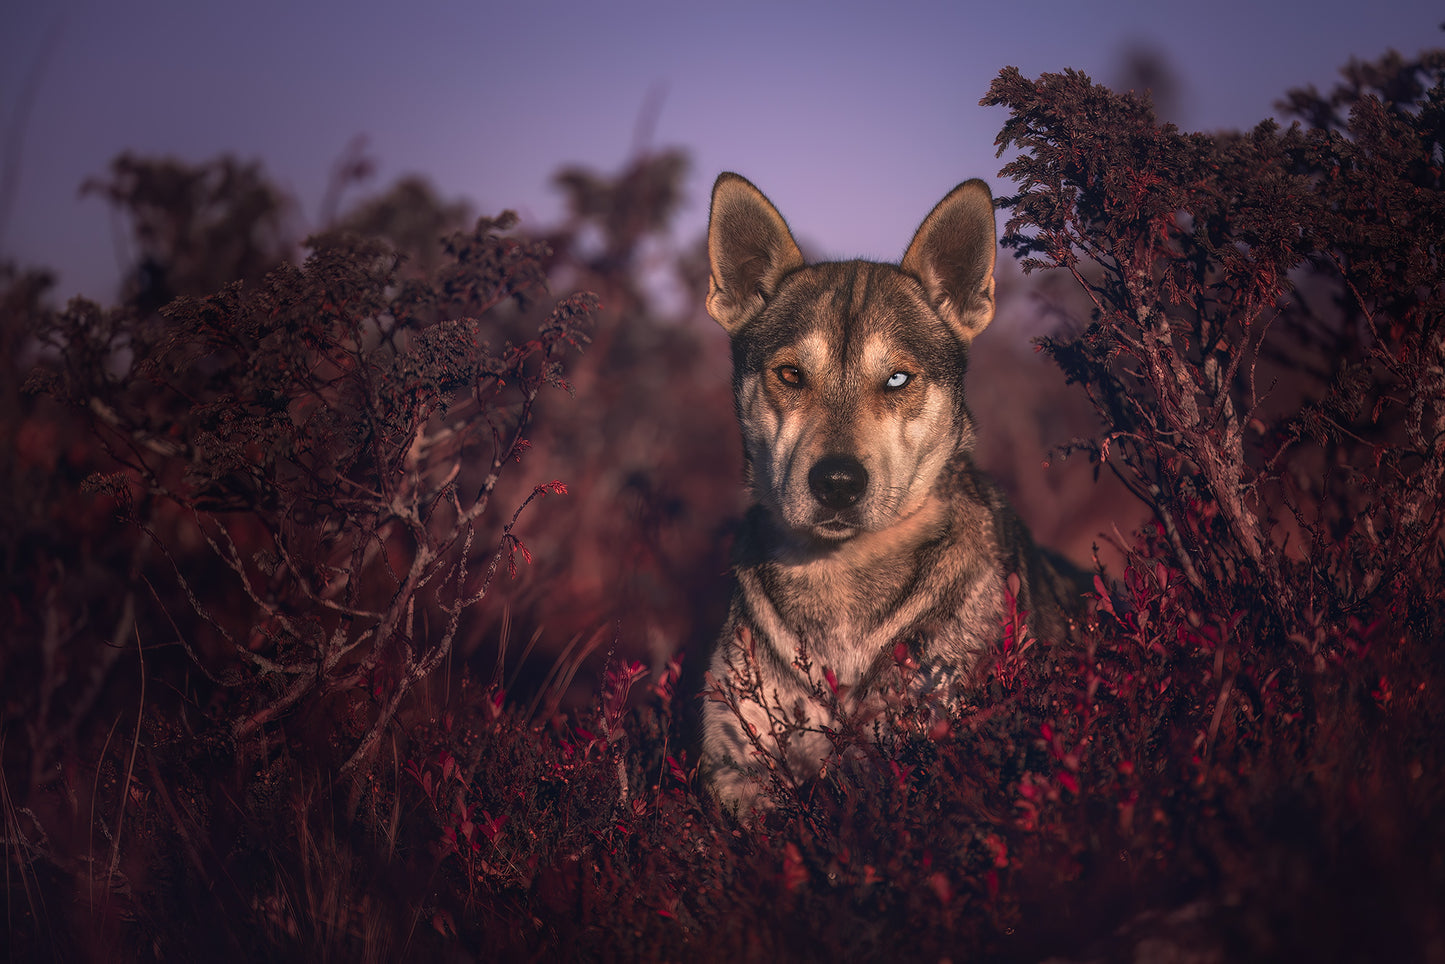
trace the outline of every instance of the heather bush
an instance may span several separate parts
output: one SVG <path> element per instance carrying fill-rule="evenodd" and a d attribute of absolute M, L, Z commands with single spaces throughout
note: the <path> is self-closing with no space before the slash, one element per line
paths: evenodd
<path fill-rule="evenodd" d="M 261 780 L 279 779 L 272 752 L 289 744 L 344 780 L 369 766 L 400 708 L 446 661 L 469 613 L 529 552 L 514 528 L 527 504 L 566 486 L 544 479 L 505 508 L 491 502 L 499 480 L 521 456 L 536 399 L 548 387 L 566 388 L 560 359 L 583 342 L 594 297 L 574 294 L 539 316 L 545 245 L 507 235 L 516 220 L 509 213 L 446 239 L 444 263 L 426 280 L 399 277 L 399 256 L 383 243 L 337 232 L 314 237 L 304 264 L 277 263 L 259 282 L 241 278 L 212 295 L 178 298 L 152 313 L 142 297 L 111 311 L 77 299 L 62 310 L 45 310 L 30 296 L 21 323 L 40 361 L 26 387 L 66 404 L 90 425 L 96 445 L 75 461 L 105 466 L 82 483 L 123 525 L 57 533 L 56 543 L 102 535 L 130 559 L 108 578 L 124 595 L 120 605 L 99 604 L 96 616 L 118 620 L 108 649 L 96 650 L 86 608 L 68 619 L 63 598 L 43 597 L 43 623 L 21 618 L 20 630 L 40 629 L 39 653 L 7 651 L 7 679 L 35 678 L 38 693 L 13 692 L 6 718 L 25 721 L 33 739 L 10 750 L 6 761 L 27 763 L 32 790 L 55 784 L 52 768 L 95 751 L 65 744 L 90 737 L 85 718 L 121 651 L 132 650 L 141 682 L 139 705 L 119 710 L 133 732 L 123 780 L 112 772 L 116 828 L 104 881 L 107 908 L 121 871 L 120 827 L 134 792 L 174 778 L 170 769 L 233 754 Z M 141 237 L 159 236 L 152 223 L 232 222 L 234 211 L 196 213 L 183 202 L 154 199 L 156 181 L 196 184 L 205 178 L 176 176 L 177 165 L 125 161 L 115 192 L 136 215 Z M 207 816 L 147 790 L 135 821 L 176 820 L 188 849 L 211 830 Z M 196 255 L 191 230 L 175 228 L 172 245 L 145 254 L 151 266 L 184 264 Z M 73 679 L 66 662 L 89 658 L 98 664 L 77 706 L 55 697 Z M 491 316 L 529 316 L 534 329 L 527 341 L 489 340 L 502 332 Z M 256 192 L 246 185 L 212 206 L 247 208 Z M 359 781 L 343 797 L 347 812 L 372 802 Z M 136 747 L 149 746 L 150 779 L 136 777 Z M 94 765 L 106 774 L 109 735 Z M 267 809 L 248 802 L 241 815 L 255 819 Z"/>
<path fill-rule="evenodd" d="M 575 168 L 560 174 L 572 217 L 542 240 L 504 217 L 476 220 L 413 180 L 336 215 L 293 264 L 284 201 L 251 167 L 119 161 L 101 190 L 135 226 L 139 269 L 123 307 L 47 306 L 45 276 L 5 269 L 3 439 L 14 453 L 4 490 L 7 634 L 1 752 L 9 950 L 14 959 L 955 959 L 1441 960 L 1445 945 L 1440 684 L 1445 358 L 1440 257 L 1445 54 L 1350 65 L 1335 92 L 1294 91 L 1282 106 L 1302 123 L 1207 136 L 1156 123 L 1148 103 L 1069 72 L 1032 79 L 1004 70 L 984 101 L 1009 110 L 999 148 L 1018 147 L 1006 240 L 1029 268 L 1068 276 L 1078 293 L 1054 308 L 1072 321 L 1039 346 L 1094 403 L 1100 432 L 1071 446 L 1134 493 L 1151 521 L 1117 542 L 1069 639 L 1033 639 L 1013 606 L 991 659 L 948 705 L 911 697 L 914 664 L 899 650 L 874 716 L 840 717 L 822 773 L 804 781 L 779 770 L 768 808 L 747 828 L 721 812 L 698 782 L 689 723 L 700 699 L 764 698 L 748 674 L 703 682 L 693 639 L 720 624 L 722 540 L 739 486 L 722 340 L 686 301 L 671 316 L 654 293 L 660 271 L 701 291 L 697 256 L 665 242 L 684 159 L 673 151 L 641 156 L 614 178 Z M 336 197 L 367 167 L 353 155 L 339 167 Z M 837 697 L 819 669 L 816 698 Z"/>
<path fill-rule="evenodd" d="M 1120 828 L 1155 851 L 1174 848 L 1178 879 L 1233 887 L 1225 932 L 1241 945 L 1214 944 L 1226 956 L 1271 956 L 1307 946 L 1327 956 L 1367 957 L 1439 942 L 1438 919 L 1421 911 L 1442 893 L 1440 868 L 1418 860 L 1400 833 L 1438 842 L 1428 803 L 1440 791 L 1415 782 L 1439 767 L 1438 711 L 1427 696 L 1439 681 L 1445 405 L 1442 268 L 1433 240 L 1445 225 L 1441 175 L 1445 54 L 1350 65 L 1344 84 L 1328 96 L 1297 90 L 1283 106 L 1308 126 L 1265 123 L 1245 135 L 1189 135 L 1155 122 L 1146 101 L 1105 91 L 1074 71 L 1029 80 L 1005 70 L 983 101 L 1011 109 L 998 144 L 1023 150 L 1003 171 L 1019 183 L 1004 243 L 1018 250 L 1027 268 L 1062 268 L 1074 278 L 1089 304 L 1088 323 L 1041 343 L 1071 379 L 1086 386 L 1105 431 L 1077 444 L 1123 481 L 1154 513 L 1116 588 L 1098 582 L 1098 622 L 1082 633 L 1082 695 L 1062 732 L 1127 775 Z M 1375 889 L 1369 912 L 1390 920 L 1389 937 L 1352 932 L 1353 894 Z"/>
<path fill-rule="evenodd" d="M 498 565 L 511 568 L 524 547 L 505 518 L 490 538 L 497 550 L 479 567 L 472 547 L 502 469 L 519 454 L 535 399 L 545 385 L 563 386 L 558 355 L 579 342 L 590 301 L 583 295 L 560 302 L 530 342 L 491 349 L 476 318 L 506 302 L 525 304 L 542 282 L 535 251 L 497 234 L 513 224 L 507 215 L 448 242 L 453 259 L 433 285 L 396 284 L 394 256 L 376 243 L 318 236 L 304 265 L 279 265 L 254 289 L 237 284 L 206 298 L 173 300 L 158 317 L 101 311 L 79 302 L 45 320 L 37 334 L 63 362 L 31 383 L 96 414 L 97 437 L 119 469 L 88 480 L 174 562 L 174 577 L 199 621 L 191 632 L 175 627 L 196 668 L 213 680 L 247 684 L 247 706 L 232 723 L 232 736 L 243 741 L 311 695 L 368 693 L 377 717 L 342 768 L 349 771 L 373 746 L 405 695 L 446 659 L 464 612 L 485 597 Z M 212 554 L 206 562 L 176 559 L 171 539 L 203 541 Z M 153 519 L 171 530 L 167 539 L 154 529 Z M 560 481 L 533 490 L 563 492 Z"/>

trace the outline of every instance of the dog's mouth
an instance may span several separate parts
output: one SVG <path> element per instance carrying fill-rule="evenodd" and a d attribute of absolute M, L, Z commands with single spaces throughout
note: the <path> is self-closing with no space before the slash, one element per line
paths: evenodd
<path fill-rule="evenodd" d="M 817 537 L 828 541 L 840 541 L 850 538 L 859 531 L 858 525 L 847 523 L 838 517 L 813 524 L 812 531 Z"/>

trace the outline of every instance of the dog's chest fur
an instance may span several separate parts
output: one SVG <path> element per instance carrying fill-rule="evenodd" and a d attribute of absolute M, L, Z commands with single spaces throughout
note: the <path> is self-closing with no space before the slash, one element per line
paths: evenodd
<path fill-rule="evenodd" d="M 790 663 L 801 651 L 815 667 L 832 671 L 840 683 L 854 688 L 903 642 L 919 660 L 955 663 L 976 655 L 981 640 L 996 632 L 1001 603 L 996 510 L 988 487 L 964 463 L 938 485 L 943 491 L 922 512 L 881 532 L 863 535 L 837 546 L 810 549 L 789 545 L 766 510 L 758 506 L 749 514 L 739 538 L 736 565 L 745 611 L 778 664 Z"/>

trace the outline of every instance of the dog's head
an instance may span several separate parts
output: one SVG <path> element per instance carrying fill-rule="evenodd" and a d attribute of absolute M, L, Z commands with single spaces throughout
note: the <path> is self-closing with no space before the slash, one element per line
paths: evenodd
<path fill-rule="evenodd" d="M 972 428 L 962 385 L 969 341 L 989 323 L 994 311 L 995 222 L 991 195 L 983 181 L 970 180 L 951 191 L 924 220 L 898 266 L 859 261 L 806 265 L 784 220 L 765 196 L 743 177 L 725 172 L 713 189 L 708 239 L 711 274 L 706 308 L 732 338 L 735 396 L 751 484 L 759 499 L 789 531 L 821 541 L 838 541 L 887 528 L 924 505 L 949 459 L 972 444 Z"/>

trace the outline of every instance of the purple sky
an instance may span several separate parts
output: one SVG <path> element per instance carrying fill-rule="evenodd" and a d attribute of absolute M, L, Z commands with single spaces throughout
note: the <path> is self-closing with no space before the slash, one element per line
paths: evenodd
<path fill-rule="evenodd" d="M 677 229 L 681 241 L 703 231 L 708 185 L 720 169 L 737 169 L 770 195 L 804 239 L 830 255 L 897 259 L 922 216 L 955 182 L 982 175 L 1002 190 L 991 143 L 1006 115 L 976 105 L 1001 66 L 1018 65 L 1028 76 L 1075 66 L 1101 82 L 1118 82 L 1130 46 L 1152 47 L 1166 59 L 1180 82 L 1174 120 L 1193 130 L 1251 126 L 1292 85 L 1328 86 L 1351 55 L 1370 59 L 1393 47 L 1407 54 L 1444 43 L 1445 7 L 1425 0 L 1287 0 L 996 2 L 805 3 L 551 2 L 544 0 L 395 4 L 259 0 L 222 6 L 200 0 L 50 0 L 9 6 L 0 29 L 0 99 L 5 171 L 15 187 L 0 202 L 0 256 L 60 271 L 59 293 L 112 299 L 119 273 L 114 227 L 102 200 L 77 197 L 78 186 L 123 149 L 200 161 L 227 152 L 260 160 L 313 218 L 332 164 L 355 135 L 364 134 L 380 167 L 374 188 L 410 171 L 429 174 L 446 197 L 467 197 L 481 213 L 511 207 L 538 226 L 558 219 L 561 204 L 549 176 L 567 161 L 613 171 L 629 157 L 650 90 L 663 95 L 650 144 L 685 147 L 692 153 L 691 200 Z"/>

